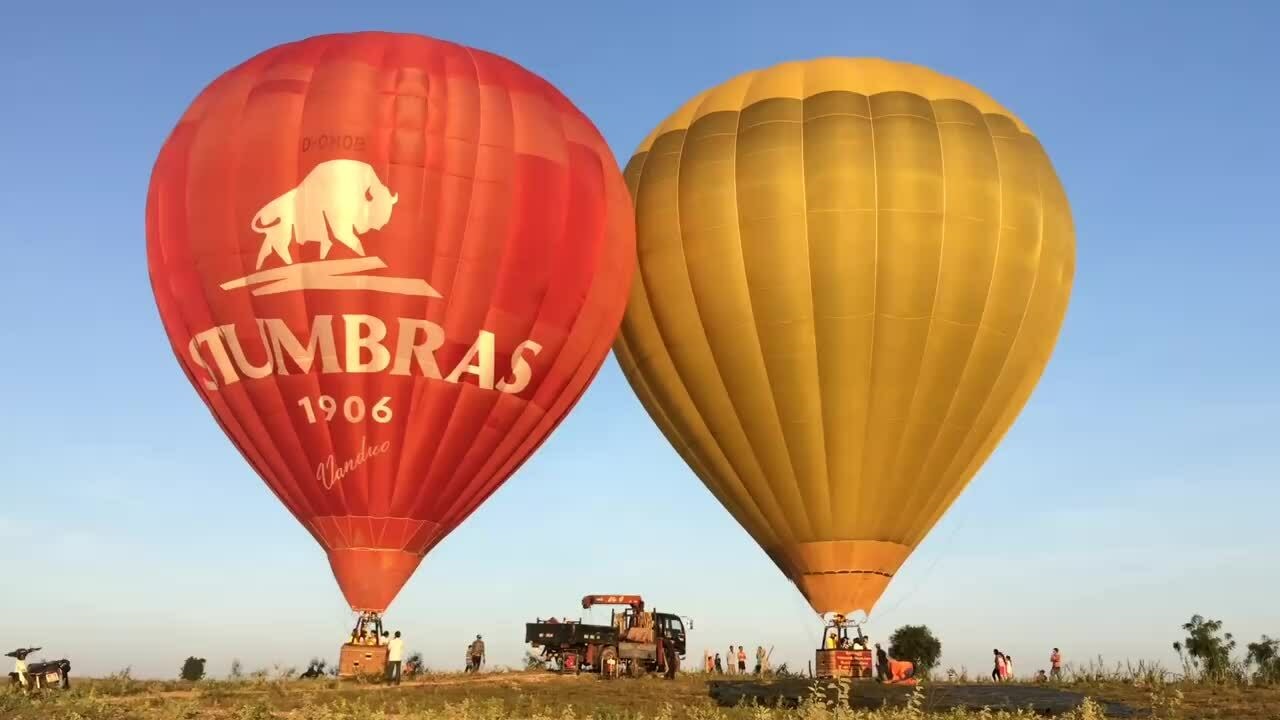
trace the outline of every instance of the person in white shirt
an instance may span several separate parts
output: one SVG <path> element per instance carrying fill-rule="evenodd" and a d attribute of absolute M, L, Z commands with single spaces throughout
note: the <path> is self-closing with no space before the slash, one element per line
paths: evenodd
<path fill-rule="evenodd" d="M 401 673 L 401 668 L 403 657 L 403 642 L 400 631 L 396 631 L 387 644 L 388 650 L 387 676 L 389 681 L 396 685 L 400 685 Z"/>
<path fill-rule="evenodd" d="M 19 685 L 23 688 L 24 692 L 28 687 L 28 667 L 26 661 L 22 658 L 15 659 L 15 667 L 14 671 L 18 676 Z"/>

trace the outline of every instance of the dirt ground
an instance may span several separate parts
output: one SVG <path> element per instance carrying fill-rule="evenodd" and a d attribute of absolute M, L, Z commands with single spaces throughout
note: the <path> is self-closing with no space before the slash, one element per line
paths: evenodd
<path fill-rule="evenodd" d="M 154 682 L 125 679 L 75 680 L 70 692 L 51 691 L 32 699 L 0 690 L 0 718 L 7 720 L 197 720 L 205 718 L 239 720 L 376 718 L 380 720 L 501 720 L 514 717 L 547 720 L 785 720 L 839 718 L 835 713 L 796 711 L 785 707 L 811 692 L 803 681 L 745 683 L 690 673 L 670 682 L 658 677 L 605 681 L 593 676 L 562 676 L 545 672 L 515 672 L 477 675 L 443 674 L 407 681 L 398 687 L 331 680 Z M 980 707 L 1017 712 L 987 717 L 1081 716 L 1076 708 L 1087 696 L 1098 702 L 1110 717 L 1238 718 L 1242 720 L 1280 719 L 1280 688 L 1232 687 L 1191 684 L 1152 689 L 1125 683 L 1073 684 L 1060 688 L 1018 684 L 925 683 L 921 710 L 954 718 L 981 717 Z M 913 689 L 854 682 L 850 687 L 850 703 L 863 718 L 919 717 L 901 708 Z M 737 703 L 751 698 L 764 707 L 752 709 Z M 1180 700 L 1173 708 L 1167 704 L 1180 692 Z"/>

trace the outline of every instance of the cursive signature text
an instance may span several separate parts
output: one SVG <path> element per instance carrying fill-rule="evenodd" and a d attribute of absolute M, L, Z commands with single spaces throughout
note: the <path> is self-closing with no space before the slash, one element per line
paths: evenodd
<path fill-rule="evenodd" d="M 339 466 L 334 454 L 330 454 L 326 460 L 318 465 L 316 471 L 316 478 L 326 490 L 330 489 L 341 480 L 374 457 L 388 453 L 390 446 L 390 441 L 385 441 L 377 445 L 371 446 L 367 445 L 367 435 L 361 438 L 360 450 L 355 456 L 347 459 Z"/>

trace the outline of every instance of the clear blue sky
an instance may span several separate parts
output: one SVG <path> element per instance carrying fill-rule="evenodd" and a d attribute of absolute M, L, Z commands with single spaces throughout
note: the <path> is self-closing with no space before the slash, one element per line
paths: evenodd
<path fill-rule="evenodd" d="M 144 252 L 144 198 L 154 154 L 191 98 L 221 71 L 272 45 L 324 32 L 382 29 L 433 35 L 504 54 L 555 83 L 597 123 L 622 163 L 650 128 L 690 96 L 747 69 L 822 55 L 881 56 L 924 64 L 982 87 L 1031 125 L 1050 153 L 1069 193 L 1078 232 L 1078 270 L 1073 300 L 1055 357 L 1026 410 L 985 468 L 896 579 L 869 629 L 878 639 L 907 621 L 928 623 L 944 642 L 944 665 L 986 671 L 992 646 L 1008 649 L 1022 674 L 1044 666 L 1054 644 L 1076 662 L 1089 657 L 1174 660 L 1168 646 L 1194 611 L 1222 618 L 1241 640 L 1280 634 L 1275 508 L 1280 506 L 1280 393 L 1277 382 L 1280 240 L 1275 29 L 1280 13 L 1272 3 L 1090 3 L 864 2 L 288 2 L 19 3 L 0 25 L 0 241 L 7 267 L 0 293 L 0 567 L 0 645 L 36 644 L 90 675 L 132 666 L 136 675 L 173 676 L 188 653 L 206 657 L 219 676 L 237 656 L 250 668 L 333 657 L 351 618 L 319 548 L 258 480 L 213 423 L 170 354 L 149 289 Z M 655 605 L 695 617 L 692 648 L 774 644 L 777 658 L 804 665 L 819 628 L 803 600 L 682 464 L 641 409 L 611 358 L 583 401 L 535 457 L 427 559 L 394 604 L 389 620 L 438 668 L 456 668 L 468 637 L 484 633 L 493 662 L 518 663 L 526 619 L 570 613 L 589 592 L 641 592 Z"/>

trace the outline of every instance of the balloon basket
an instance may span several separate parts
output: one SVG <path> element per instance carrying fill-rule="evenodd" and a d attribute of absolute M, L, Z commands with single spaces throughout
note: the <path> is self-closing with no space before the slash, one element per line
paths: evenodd
<path fill-rule="evenodd" d="M 380 679 L 386 672 L 388 653 L 388 648 L 384 645 L 375 646 L 352 644 L 345 644 L 341 647 L 339 662 L 339 678 L 345 679 L 356 678 Z"/>
<path fill-rule="evenodd" d="M 388 659 L 388 647 L 383 637 L 384 632 L 380 613 L 363 612 L 359 616 L 347 642 L 343 644 L 340 651 L 338 677 L 345 679 L 351 678 L 376 679 L 385 675 Z"/>
<path fill-rule="evenodd" d="M 815 651 L 815 678 L 822 679 L 849 678 L 854 679 L 871 679 L 873 675 L 873 652 L 868 649 L 820 649 Z"/>

